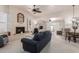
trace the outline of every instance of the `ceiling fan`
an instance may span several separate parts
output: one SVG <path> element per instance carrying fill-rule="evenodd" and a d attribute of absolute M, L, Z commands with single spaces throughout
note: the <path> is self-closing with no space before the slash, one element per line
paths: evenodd
<path fill-rule="evenodd" d="M 33 5 L 33 9 L 31 10 L 35 13 L 33 14 L 40 13 L 43 11 L 39 11 L 41 10 L 37 7 L 35 6 L 37 5 Z"/>

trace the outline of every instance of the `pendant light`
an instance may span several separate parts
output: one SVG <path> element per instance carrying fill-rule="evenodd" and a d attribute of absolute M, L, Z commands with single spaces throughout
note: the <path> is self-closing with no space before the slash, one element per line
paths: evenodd
<path fill-rule="evenodd" d="M 78 27 L 78 23 L 75 16 L 74 17 L 75 12 L 74 11 L 75 11 L 74 7 L 76 6 L 74 5 L 72 5 L 73 9 L 73 14 L 72 21 L 72 26 L 74 30 L 74 35 L 76 31 L 76 30 Z"/>
<path fill-rule="evenodd" d="M 73 9 L 73 13 L 72 22 L 73 25 L 77 25 L 77 21 L 75 15 L 75 5 L 72 5 Z"/>
<path fill-rule="evenodd" d="M 72 21 L 75 22 L 76 20 L 75 15 L 74 17 L 75 11 L 74 7 L 75 9 L 75 5 L 72 5 L 73 9 L 73 14 Z"/>

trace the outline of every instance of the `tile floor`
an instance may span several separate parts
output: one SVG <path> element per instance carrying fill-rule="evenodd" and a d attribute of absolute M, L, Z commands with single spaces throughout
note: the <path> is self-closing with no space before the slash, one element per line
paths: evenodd
<path fill-rule="evenodd" d="M 47 45 L 41 52 L 42 53 L 78 53 L 79 51 L 79 41 L 78 39 L 77 43 L 72 42 L 71 40 L 70 44 L 67 40 L 65 40 L 63 36 L 59 36 L 54 33 L 52 33 L 52 39 L 51 40 Z M 2 48 L 0 48 L 0 53 L 29 53 L 27 51 L 25 52 L 22 48 L 21 38 L 26 37 L 30 37 L 31 35 L 30 36 L 25 34 L 19 34 L 11 36 L 10 35 L 9 40 L 10 42 L 5 46 Z"/>

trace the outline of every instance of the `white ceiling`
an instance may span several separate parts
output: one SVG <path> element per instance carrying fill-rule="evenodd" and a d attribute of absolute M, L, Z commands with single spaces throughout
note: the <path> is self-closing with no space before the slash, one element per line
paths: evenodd
<path fill-rule="evenodd" d="M 39 7 L 42 12 L 41 15 L 43 14 L 44 15 L 52 13 L 60 12 L 71 8 L 73 7 L 70 5 L 39 5 L 36 7 Z M 19 7 L 28 11 L 33 14 L 32 9 L 33 9 L 33 5 L 16 5 Z"/>
<path fill-rule="evenodd" d="M 17 5 L 17 7 L 24 9 L 26 11 L 27 11 L 37 19 L 41 19 L 46 17 L 50 18 L 51 17 L 54 15 L 58 15 L 56 14 L 63 12 L 67 10 L 72 10 L 72 5 L 40 5 L 36 6 L 39 7 L 42 12 L 43 13 L 39 13 L 33 14 L 32 9 L 33 9 L 33 5 Z M 46 18 L 46 19 L 47 19 L 48 18 Z"/>

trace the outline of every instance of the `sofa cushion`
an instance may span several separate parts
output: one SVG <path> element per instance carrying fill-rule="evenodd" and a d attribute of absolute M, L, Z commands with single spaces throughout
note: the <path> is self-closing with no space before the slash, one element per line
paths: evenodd
<path fill-rule="evenodd" d="M 4 45 L 8 43 L 8 36 L 4 34 L 2 35 L 0 35 L 0 42 L 4 44 Z"/>
<path fill-rule="evenodd" d="M 44 36 L 44 33 L 42 32 L 37 33 L 39 34 L 35 34 L 33 40 L 38 41 L 42 40 Z"/>
<path fill-rule="evenodd" d="M 3 43 L 2 37 L 0 35 L 0 43 Z"/>

